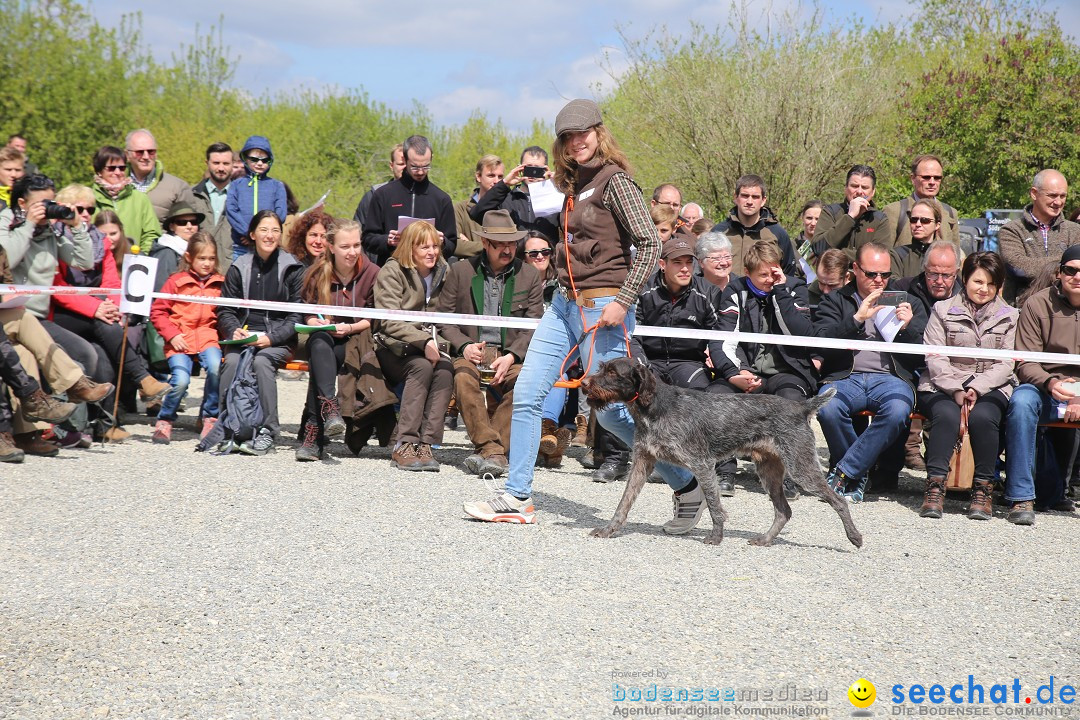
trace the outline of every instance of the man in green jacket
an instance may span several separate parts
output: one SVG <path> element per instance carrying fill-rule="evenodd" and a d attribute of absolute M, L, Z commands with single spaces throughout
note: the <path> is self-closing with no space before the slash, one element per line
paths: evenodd
<path fill-rule="evenodd" d="M 869 242 L 875 242 L 889 249 L 894 245 L 894 239 L 889 235 L 887 218 L 883 212 L 874 206 L 873 199 L 876 189 L 876 174 L 873 168 L 867 165 L 855 165 L 848 171 L 845 188 L 845 202 L 826 205 L 820 215 L 814 238 L 814 253 L 819 257 L 830 247 L 841 249 L 854 261 L 858 247 Z"/>
<path fill-rule="evenodd" d="M 459 408 L 475 448 L 475 453 L 465 460 L 465 471 L 481 476 L 488 473 L 497 477 L 507 472 L 510 429 L 513 406 L 513 389 L 532 336 L 532 330 L 452 325 L 443 325 L 439 333 L 449 341 L 454 362 L 454 387 Z M 543 281 L 536 269 L 515 258 L 518 243 L 528 233 L 518 230 L 509 210 L 495 210 L 486 212 L 480 232 L 484 251 L 475 257 L 455 263 L 450 270 L 438 301 L 438 312 L 539 318 L 543 312 Z M 493 415 L 489 414 L 486 396 L 488 385 L 501 397 Z"/>

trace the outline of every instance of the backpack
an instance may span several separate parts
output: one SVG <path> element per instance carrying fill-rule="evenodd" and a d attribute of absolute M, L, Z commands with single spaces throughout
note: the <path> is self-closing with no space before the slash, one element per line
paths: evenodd
<path fill-rule="evenodd" d="M 196 448 L 199 452 L 208 450 L 228 438 L 238 442 L 252 439 L 266 417 L 259 400 L 258 385 L 253 365 L 256 349 L 248 347 L 241 352 L 237 373 L 233 381 L 223 394 L 223 409 L 216 424 L 209 434 L 201 440 Z"/>

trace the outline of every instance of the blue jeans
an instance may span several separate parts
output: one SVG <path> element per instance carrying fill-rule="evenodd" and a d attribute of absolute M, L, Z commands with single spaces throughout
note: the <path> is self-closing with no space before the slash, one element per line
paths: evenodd
<path fill-rule="evenodd" d="M 1006 469 L 1005 500 L 1012 502 L 1033 500 L 1037 497 L 1052 502 L 1061 498 L 1061 489 L 1054 487 L 1036 487 L 1036 447 L 1039 423 L 1059 420 L 1054 410 L 1053 397 L 1030 384 L 1022 384 L 1014 390 L 1009 402 L 1006 417 Z"/>
<path fill-rule="evenodd" d="M 514 410 L 511 428 L 508 478 L 505 484 L 506 492 L 518 497 L 531 497 L 533 472 L 540 440 L 542 413 L 545 401 L 560 373 L 563 364 L 583 331 L 581 309 L 588 327 L 598 322 L 603 309 L 614 297 L 596 298 L 594 308 L 580 308 L 557 292 L 533 335 L 514 392 Z M 584 338 L 579 349 L 586 375 L 592 373 L 601 362 L 627 355 L 626 339 L 622 327 L 605 327 L 592 332 Z M 634 421 L 622 403 L 612 405 L 596 415 L 599 424 L 614 434 L 629 447 L 633 447 Z M 656 469 L 675 491 L 683 490 L 694 478 L 687 469 L 659 462 Z M 626 332 L 633 333 L 635 317 L 633 307 L 626 314 Z M 576 349 L 568 364 L 579 354 Z"/>
<path fill-rule="evenodd" d="M 163 399 L 158 419 L 172 421 L 177 418 L 177 411 L 181 401 L 187 392 L 190 381 L 194 355 L 182 354 L 174 354 L 168 358 L 171 375 L 169 382 L 172 388 Z M 219 375 L 223 353 L 219 347 L 209 347 L 197 354 L 205 375 L 204 394 L 199 413 L 200 417 L 217 418 L 219 411 Z"/>
<path fill-rule="evenodd" d="M 837 392 L 836 396 L 818 412 L 818 419 L 826 439 L 831 457 L 838 458 L 836 468 L 850 478 L 860 478 L 870 470 L 884 451 L 906 431 L 914 403 L 914 392 L 907 383 L 894 375 L 881 373 L 852 373 L 849 377 L 821 386 L 819 396 L 833 386 Z M 874 416 L 869 426 L 861 435 L 857 435 L 852 422 L 853 415 L 865 410 L 873 412 Z"/>
<path fill-rule="evenodd" d="M 553 387 L 549 392 L 544 400 L 541 415 L 542 419 L 549 420 L 558 424 L 565 405 L 568 393 L 567 388 Z"/>

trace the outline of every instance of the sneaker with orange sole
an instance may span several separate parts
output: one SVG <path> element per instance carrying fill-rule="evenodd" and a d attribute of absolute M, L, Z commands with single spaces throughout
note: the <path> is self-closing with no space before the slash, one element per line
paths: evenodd
<path fill-rule="evenodd" d="M 464 503 L 463 508 L 464 512 L 471 517 L 482 521 L 527 524 L 534 524 L 536 512 L 531 498 L 521 500 L 505 492 L 504 492 L 485 502 Z"/>

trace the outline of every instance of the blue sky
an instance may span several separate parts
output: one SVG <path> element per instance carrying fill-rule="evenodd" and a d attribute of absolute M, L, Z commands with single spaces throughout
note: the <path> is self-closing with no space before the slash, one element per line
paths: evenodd
<path fill-rule="evenodd" d="M 617 25 L 630 37 L 639 37 L 664 25 L 670 33 L 685 33 L 691 20 L 713 27 L 727 25 L 730 0 L 509 0 L 463 4 L 434 0 L 394 3 L 383 0 L 193 0 L 149 3 L 100 0 L 90 8 L 103 24 L 117 23 L 122 14 L 141 10 L 145 39 L 162 61 L 194 38 L 196 24 L 204 31 L 224 20 L 224 42 L 239 60 L 234 85 L 256 94 L 301 88 L 364 89 L 373 99 L 395 108 L 408 109 L 416 99 L 428 107 L 438 123 L 459 123 L 478 107 L 515 129 L 527 128 L 535 116 L 551 121 L 567 98 L 595 96 L 596 85 L 612 84 L 604 60 L 617 72 L 625 66 Z M 912 13 L 912 4 L 896 0 L 825 0 L 821 3 L 831 21 L 852 17 L 871 23 L 896 22 Z M 1080 1 L 1054 0 L 1045 5 L 1056 13 L 1067 33 L 1080 38 Z M 797 0 L 745 0 L 758 17 L 770 6 L 775 14 L 796 4 Z"/>

